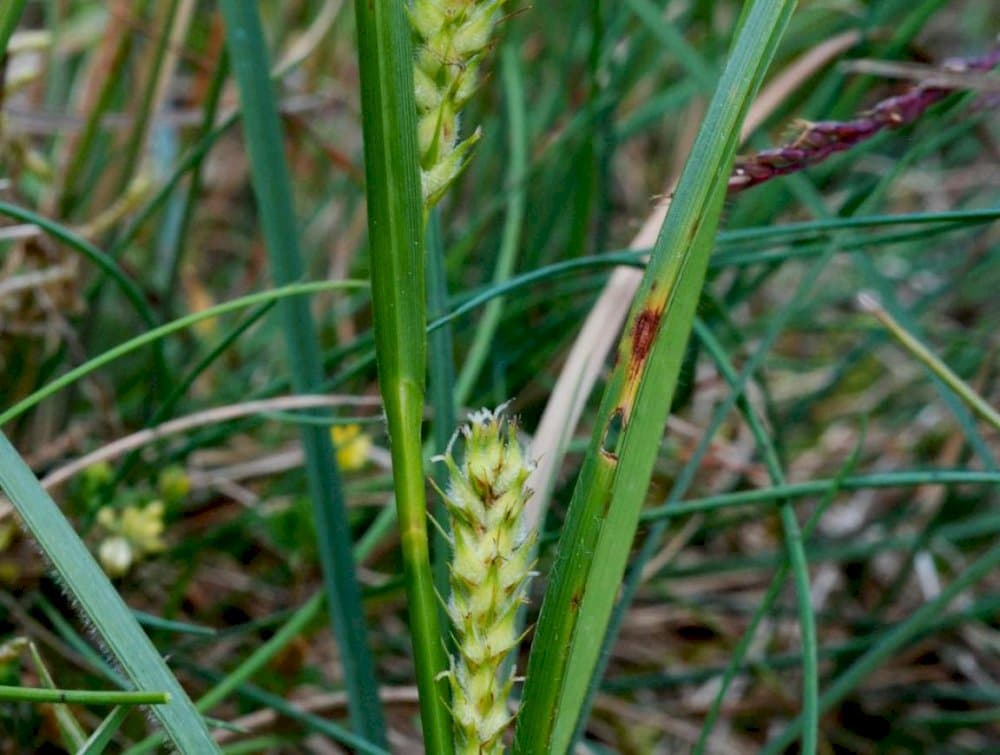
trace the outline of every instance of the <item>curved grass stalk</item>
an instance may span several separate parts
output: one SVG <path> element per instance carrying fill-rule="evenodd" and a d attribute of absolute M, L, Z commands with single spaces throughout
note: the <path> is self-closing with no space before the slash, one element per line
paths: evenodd
<path fill-rule="evenodd" d="M 51 381 L 42 388 L 29 395 L 0 414 L 0 427 L 60 390 L 99 368 L 125 355 L 176 332 L 192 326 L 201 321 L 257 304 L 264 304 L 303 294 L 316 293 L 344 288 L 364 288 L 367 284 L 361 281 L 343 280 L 315 282 L 290 285 L 241 297 L 182 317 L 146 332 L 108 350 Z"/>
<path fill-rule="evenodd" d="M 874 296 L 863 291 L 858 297 L 858 305 L 864 311 L 874 316 L 907 351 L 937 377 L 971 408 L 973 412 L 990 424 L 995 429 L 1000 431 L 1000 413 L 991 407 L 989 403 L 955 373 L 938 357 L 891 315 L 878 301 Z"/>
<path fill-rule="evenodd" d="M 829 685 L 818 701 L 820 713 L 826 711 L 842 699 L 889 657 L 903 647 L 936 618 L 943 613 L 959 594 L 990 574 L 1000 566 L 1000 545 L 995 545 L 971 564 L 933 599 L 925 603 L 904 621 L 897 625 L 876 644 L 855 661 Z M 762 751 L 762 755 L 776 755 L 784 751 L 799 734 L 804 722 L 799 716 L 788 726 L 783 733 L 770 742 Z"/>
<path fill-rule="evenodd" d="M 113 280 L 135 309 L 146 325 L 152 327 L 157 321 L 146 299 L 145 295 L 134 281 L 124 272 L 111 255 L 107 254 L 69 228 L 29 210 L 0 200 L 0 214 L 36 225 L 54 238 L 66 244 L 80 253 Z"/>

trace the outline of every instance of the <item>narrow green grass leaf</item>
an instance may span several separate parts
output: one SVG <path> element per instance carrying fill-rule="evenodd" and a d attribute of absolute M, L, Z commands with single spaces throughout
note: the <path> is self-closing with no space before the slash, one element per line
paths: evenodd
<path fill-rule="evenodd" d="M 118 706 L 107 716 L 77 752 L 77 755 L 99 755 L 104 752 L 121 726 L 130 711 L 129 706 Z"/>
<path fill-rule="evenodd" d="M 516 753 L 564 752 L 570 743 L 629 552 L 692 324 L 714 238 L 741 122 L 761 82 L 794 3 L 777 0 L 759 0 L 748 7 L 743 24 L 679 184 L 628 321 L 615 368 L 601 406 L 597 427 L 573 496 L 533 644 L 515 740 Z"/>
<path fill-rule="evenodd" d="M 956 597 L 1000 566 L 1000 543 L 991 548 L 969 565 L 946 587 L 933 599 L 925 603 L 907 619 L 893 628 L 873 647 L 856 660 L 829 685 L 819 700 L 820 711 L 826 711 L 840 701 L 889 658 L 908 643 L 937 617 L 942 614 Z M 762 755 L 776 755 L 784 751 L 795 739 L 802 727 L 802 718 L 798 718 L 762 750 Z"/>
<path fill-rule="evenodd" d="M 241 97 L 244 131 L 254 187 L 274 280 L 281 284 L 293 283 L 304 278 L 291 186 L 283 150 L 284 144 L 257 5 L 236 0 L 223 0 L 220 6 L 226 26 L 226 42 Z M 300 430 L 323 570 L 328 609 L 338 642 L 352 721 L 359 732 L 375 743 L 385 743 L 385 731 L 351 546 L 350 529 L 332 442 L 327 428 L 303 425 Z M 297 298 L 279 304 L 291 368 L 292 385 L 297 392 L 316 393 L 322 386 L 321 348 L 307 302 Z"/>
<path fill-rule="evenodd" d="M 362 288 L 367 285 L 361 281 L 342 280 L 294 284 L 241 297 L 182 317 L 146 332 L 108 350 L 51 381 L 0 414 L 0 427 L 60 390 L 99 368 L 127 354 L 201 321 L 257 304 L 264 304 L 307 293 L 315 293 L 343 288 Z"/>
<path fill-rule="evenodd" d="M 525 212 L 526 194 L 525 178 L 527 167 L 527 141 L 524 90 L 518 51 L 507 45 L 501 56 L 501 73 L 506 97 L 509 146 L 507 209 L 499 254 L 493 278 L 494 285 L 502 284 L 511 277 L 517 258 Z M 503 314 L 503 298 L 496 298 L 486 306 L 471 345 L 463 361 L 463 366 L 455 387 L 456 403 L 461 406 L 468 400 L 473 386 L 490 354 L 493 342 Z"/>
<path fill-rule="evenodd" d="M 63 584 L 132 683 L 139 689 L 164 691 L 170 698 L 164 705 L 153 705 L 152 711 L 163 726 L 167 736 L 180 752 L 214 753 L 218 751 L 200 715 L 109 580 L 52 499 L 4 435 L 0 432 L 0 484 L 12 502 L 25 525 L 50 561 Z"/>
<path fill-rule="evenodd" d="M 993 409 L 986 400 L 956 374 L 949 367 L 915 336 L 907 330 L 870 294 L 863 292 L 858 297 L 859 306 L 865 311 L 873 315 L 906 350 L 930 372 L 937 377 L 972 409 L 978 416 L 986 421 L 996 430 L 1000 431 L 1000 413 Z"/>
<path fill-rule="evenodd" d="M 430 563 L 421 434 L 426 364 L 426 304 L 424 254 L 424 206 L 420 182 L 417 141 L 417 110 L 414 91 L 414 61 L 410 28 L 404 3 L 399 0 L 358 0 L 355 4 L 362 106 L 374 330 L 379 382 L 391 441 L 392 464 L 412 642 L 426 751 L 446 755 L 452 751 L 451 717 L 446 705 L 447 685 L 442 675 L 447 669 L 438 604 Z"/>
<path fill-rule="evenodd" d="M 244 684 L 239 689 L 240 696 L 247 700 L 253 701 L 272 709 L 287 719 L 301 723 L 308 729 L 321 734 L 336 742 L 341 742 L 358 752 L 370 755 L 388 755 L 388 750 L 376 746 L 352 733 L 333 721 L 329 721 L 318 715 L 306 712 L 280 695 L 268 692 L 251 684 Z M 218 680 L 221 675 L 202 672 L 202 674 L 213 680 Z"/>
<path fill-rule="evenodd" d="M 156 324 L 156 319 L 146 299 L 145 295 L 134 282 L 119 266 L 114 259 L 68 228 L 26 209 L 0 200 L 0 214 L 36 225 L 54 238 L 64 243 L 81 254 L 112 279 L 136 310 L 145 323 L 151 327 Z"/>
<path fill-rule="evenodd" d="M 53 707 L 55 718 L 61 734 L 64 746 L 68 749 L 78 749 L 86 739 L 85 733 L 68 705 L 64 703 L 56 703 Z M 34 642 L 28 641 L 28 649 L 36 671 L 42 684 L 48 689 L 56 689 L 57 687 Z"/>
<path fill-rule="evenodd" d="M 774 487 L 728 493 L 646 509 L 639 518 L 645 522 L 665 518 L 671 518 L 752 504 L 769 504 L 781 498 L 804 498 L 826 494 L 832 490 L 843 490 L 847 491 L 871 489 L 917 487 L 929 485 L 945 486 L 971 484 L 993 485 L 1000 484 L 1000 472 L 957 469 L 929 469 L 892 472 L 847 477 L 842 480 L 837 478 L 817 479 L 799 483 L 790 483 Z"/>

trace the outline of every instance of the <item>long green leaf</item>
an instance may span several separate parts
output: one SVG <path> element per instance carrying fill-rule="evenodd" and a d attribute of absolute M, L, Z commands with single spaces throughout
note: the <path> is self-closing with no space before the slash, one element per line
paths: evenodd
<path fill-rule="evenodd" d="M 233 0 L 223 0 L 221 8 L 227 29 L 226 42 L 241 97 L 244 131 L 254 188 L 274 279 L 280 284 L 294 283 L 304 277 L 290 182 L 283 150 L 283 140 L 257 4 Z M 301 432 L 309 489 L 313 506 L 328 608 L 338 642 L 352 721 L 358 732 L 377 744 L 385 743 L 385 732 L 352 552 L 349 526 L 333 446 L 327 428 L 302 424 Z M 285 339 L 290 358 L 292 383 L 297 392 L 316 393 L 322 385 L 321 349 L 308 303 L 298 298 L 280 303 Z"/>
<path fill-rule="evenodd" d="M 424 212 L 419 173 L 411 32 L 402 0 L 357 0 L 355 5 L 362 106 L 375 341 L 378 373 L 391 442 L 392 462 L 413 649 L 426 751 L 438 754 L 452 752 L 451 720 L 446 705 L 446 681 L 441 675 L 447 668 L 430 560 L 426 516 L 426 499 L 422 457 L 421 424 L 425 394 L 426 346 L 425 325 Z"/>
<path fill-rule="evenodd" d="M 161 723 L 168 737 L 181 753 L 212 753 L 218 751 L 200 715 L 107 577 L 59 509 L 3 433 L 0 431 L 0 484 L 17 510 L 22 520 L 52 564 L 62 583 L 70 593 L 133 684 L 139 689 L 167 692 L 169 701 L 152 707 L 153 714 Z"/>
<path fill-rule="evenodd" d="M 723 201 L 740 124 L 761 81 L 795 2 L 788 0 L 758 0 L 749 7 L 731 55 L 683 173 L 632 310 L 599 415 L 600 419 L 574 493 L 532 647 L 515 745 L 518 753 L 560 753 L 568 748 L 626 562 L 659 445 L 704 278 Z"/>

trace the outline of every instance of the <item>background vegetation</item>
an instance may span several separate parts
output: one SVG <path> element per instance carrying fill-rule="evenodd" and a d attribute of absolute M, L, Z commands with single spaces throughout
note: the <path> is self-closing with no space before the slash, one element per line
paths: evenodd
<path fill-rule="evenodd" d="M 388 449 L 375 371 L 371 292 L 362 284 L 313 285 L 307 297 L 267 294 L 278 284 L 369 279 L 359 75 L 353 8 L 336 0 L 260 2 L 283 136 L 270 131 L 246 91 L 265 92 L 266 65 L 232 40 L 236 3 L 30 0 L 0 10 L 0 41 L 9 37 L 0 120 L 0 422 L 14 449 L 0 449 L 5 492 L 37 495 L 18 455 L 43 482 L 202 711 L 231 725 L 214 733 L 230 752 L 420 751 L 419 719 Z M 856 302 L 861 290 L 994 407 L 1000 396 L 999 150 L 995 90 L 947 97 L 905 130 L 888 131 L 819 165 L 729 198 L 669 419 L 582 740 L 591 751 L 756 753 L 794 747 L 804 659 L 816 651 L 820 752 L 981 753 L 1000 747 L 999 430 Z M 512 3 L 462 123 L 483 131 L 472 162 L 431 219 L 427 258 L 445 260 L 431 290 L 432 333 L 425 456 L 440 452 L 464 411 L 510 400 L 528 435 L 536 429 L 581 326 L 618 264 L 640 265 L 653 238 L 624 253 L 679 175 L 726 59 L 741 3 L 559 0 L 542 5 Z M 758 104 L 742 153 L 785 142 L 799 132 L 794 120 L 847 119 L 914 84 L 846 73 L 836 62 L 850 57 L 927 62 L 988 53 L 998 30 L 989 2 L 800 2 L 771 65 L 771 104 Z M 86 568 L 64 539 L 44 546 L 58 579 L 5 502 L 0 530 L 0 684 L 105 691 L 158 668 L 113 662 L 114 640 L 98 642 L 63 585 Z M 150 729 L 143 716 L 82 701 L 69 706 L 0 702 L 0 753 L 73 751 L 104 722 L 116 751 L 141 751 Z M 600 384 L 558 445 L 566 453 L 536 497 L 548 502 L 527 621 L 533 624 L 599 404 Z M 786 554 L 789 515 L 801 525 L 816 637 L 803 639 Z M 169 334 L 111 360 L 120 343 L 192 314 Z M 377 704 L 363 687 L 369 663 L 379 684 Z M 196 314 L 248 295 L 217 319 Z M 283 142 L 290 192 L 283 187 L 278 145 Z M 107 363 L 63 379 L 93 358 Z"/>

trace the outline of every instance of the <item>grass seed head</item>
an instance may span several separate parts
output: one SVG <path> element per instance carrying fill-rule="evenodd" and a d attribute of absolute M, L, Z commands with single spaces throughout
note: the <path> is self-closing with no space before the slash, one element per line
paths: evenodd
<path fill-rule="evenodd" d="M 478 139 L 477 132 L 463 140 L 459 136 L 459 112 L 477 88 L 480 61 L 491 45 L 495 28 L 504 0 L 416 0 L 408 11 L 418 50 L 414 62 L 414 83 L 418 114 L 418 136 L 424 200 L 426 206 L 433 206 L 460 174 L 467 163 L 467 154 Z"/>
<path fill-rule="evenodd" d="M 503 753 L 502 735 L 510 722 L 507 704 L 513 672 L 501 670 L 505 659 L 518 646 L 517 610 L 525 601 L 526 587 L 530 574 L 533 537 L 523 531 L 523 511 L 530 494 L 526 483 L 533 466 L 517 438 L 515 421 L 504 416 L 504 406 L 494 411 L 483 410 L 473 414 L 460 432 L 464 448 L 462 463 L 456 462 L 450 446 L 442 460 L 449 469 L 449 485 L 444 501 L 450 517 L 453 547 L 450 575 L 451 594 L 447 606 L 457 643 L 449 674 L 456 739 L 459 753 Z"/>

